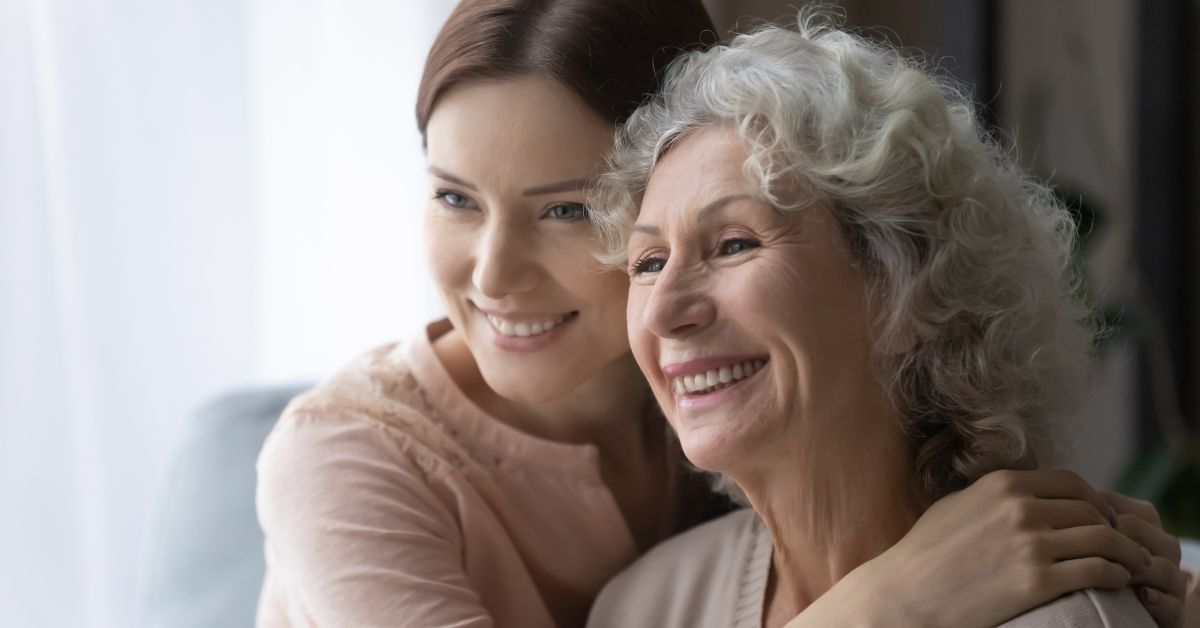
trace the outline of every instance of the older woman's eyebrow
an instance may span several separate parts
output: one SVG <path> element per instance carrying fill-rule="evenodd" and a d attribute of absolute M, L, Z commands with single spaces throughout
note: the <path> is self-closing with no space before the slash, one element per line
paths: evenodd
<path fill-rule="evenodd" d="M 477 187 L 469 182 L 435 166 L 428 166 L 428 171 L 432 174 L 440 178 L 450 182 L 464 187 L 477 192 Z"/>
<path fill-rule="evenodd" d="M 696 214 L 696 221 L 702 220 L 710 215 L 723 209 L 734 202 L 742 200 L 759 200 L 755 195 L 744 194 L 733 194 L 722 197 L 711 202 L 702 207 Z M 660 234 L 659 228 L 654 226 L 641 224 L 634 224 L 631 228 L 633 232 L 638 232 L 656 236 Z"/>

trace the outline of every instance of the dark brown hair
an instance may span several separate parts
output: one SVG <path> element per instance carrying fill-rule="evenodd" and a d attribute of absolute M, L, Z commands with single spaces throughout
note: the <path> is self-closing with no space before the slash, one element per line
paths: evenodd
<path fill-rule="evenodd" d="M 463 0 L 451 14 L 431 48 L 420 84 L 416 110 L 418 127 L 423 135 L 438 97 L 456 84 L 476 79 L 499 79 L 533 75 L 545 76 L 565 86 L 599 115 L 615 124 L 625 119 L 647 95 L 657 91 L 664 67 L 683 51 L 704 47 L 703 40 L 716 41 L 715 29 L 700 0 Z"/>

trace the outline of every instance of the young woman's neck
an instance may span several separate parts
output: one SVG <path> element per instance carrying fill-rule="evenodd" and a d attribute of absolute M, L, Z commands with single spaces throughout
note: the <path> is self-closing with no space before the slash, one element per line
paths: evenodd
<path fill-rule="evenodd" d="M 456 332 L 451 331 L 434 341 L 435 351 L 455 381 L 474 402 L 496 418 L 528 434 L 558 442 L 595 445 L 599 453 L 600 472 L 621 511 L 636 546 L 643 552 L 661 538 L 666 502 L 670 497 L 665 449 L 665 424 L 648 416 L 652 399 L 649 388 L 631 355 L 627 353 L 563 397 L 544 403 L 530 403 L 503 397 L 487 386 L 468 348 Z"/>
<path fill-rule="evenodd" d="M 652 400 L 649 388 L 630 353 L 626 353 L 565 395 L 549 401 L 530 401 L 505 397 L 490 388 L 484 380 L 467 345 L 456 331 L 451 330 L 434 341 L 435 351 L 455 381 L 472 401 L 500 420 L 523 432 L 552 441 L 577 444 L 593 443 L 606 455 L 620 450 L 639 451 L 644 449 L 643 439 L 645 419 Z"/>

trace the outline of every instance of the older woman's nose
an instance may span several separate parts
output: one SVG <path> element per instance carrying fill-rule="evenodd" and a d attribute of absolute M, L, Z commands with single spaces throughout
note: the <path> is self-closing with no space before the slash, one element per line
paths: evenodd
<path fill-rule="evenodd" d="M 531 257 L 531 244 L 503 225 L 492 225 L 486 231 L 478 243 L 475 254 L 475 263 L 472 276 L 473 283 L 482 295 L 492 299 L 500 299 L 508 295 L 531 291 L 538 285 L 539 273 L 536 262 Z"/>
<path fill-rule="evenodd" d="M 716 309 L 715 304 L 699 279 L 683 272 L 673 272 L 669 266 L 660 276 L 655 283 L 642 315 L 646 328 L 656 336 L 663 338 L 681 338 L 703 330 L 713 323 L 716 317 Z"/>

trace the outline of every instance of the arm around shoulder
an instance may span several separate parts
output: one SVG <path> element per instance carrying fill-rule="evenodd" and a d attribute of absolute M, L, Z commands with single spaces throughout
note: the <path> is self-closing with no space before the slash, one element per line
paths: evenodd
<path fill-rule="evenodd" d="M 492 621 L 463 570 L 461 537 L 456 517 L 437 493 L 436 478 L 415 461 L 402 435 L 393 428 L 360 416 L 292 413 L 286 416 L 268 439 L 258 461 L 257 509 L 267 542 L 269 573 L 260 605 L 282 606 L 295 624 L 302 615 L 305 624 L 316 626 L 461 626 L 465 628 L 491 628 Z M 258 624 L 265 628 L 262 612 Z"/>
<path fill-rule="evenodd" d="M 1124 588 L 1115 590 L 1088 589 L 1071 593 L 1030 611 L 1002 624 L 1002 628 L 1156 628 L 1156 623 L 1137 599 L 1132 589 Z"/>

